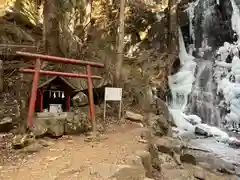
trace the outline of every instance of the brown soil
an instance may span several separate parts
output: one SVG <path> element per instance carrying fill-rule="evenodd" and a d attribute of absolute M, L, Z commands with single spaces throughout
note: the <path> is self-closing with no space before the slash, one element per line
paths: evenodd
<path fill-rule="evenodd" d="M 143 149 L 145 145 L 138 142 L 139 136 L 141 129 L 136 125 L 121 125 L 121 127 L 117 127 L 114 131 L 107 133 L 107 139 L 96 142 L 84 142 L 84 137 L 80 136 L 68 137 L 64 137 L 54 142 L 54 144 L 41 150 L 41 151 L 31 155 L 29 155 L 24 159 L 19 160 L 15 165 L 6 165 L 0 166 L 0 179 L 3 180 L 70 180 L 87 180 L 96 179 L 90 173 L 90 168 L 97 163 L 115 163 L 122 164 L 126 158 L 128 156 L 140 149 Z M 97 179 L 100 180 L 99 176 Z"/>
<path fill-rule="evenodd" d="M 130 155 L 134 154 L 136 151 L 144 149 L 146 145 L 139 142 L 140 135 L 142 131 L 142 128 L 135 124 L 123 124 L 119 125 L 113 125 L 109 130 L 105 138 L 101 140 L 93 142 L 85 142 L 83 136 L 65 136 L 58 140 L 51 140 L 49 146 L 42 149 L 36 153 L 30 154 L 9 153 L 8 156 L 13 155 L 12 160 L 0 165 L 0 180 L 104 180 L 100 177 L 98 177 L 94 174 L 91 174 L 91 167 L 99 163 L 124 164 Z M 176 165 L 170 156 L 166 154 L 161 154 L 162 170 L 162 175 L 157 179 L 170 180 L 178 180 L 199 179 L 194 177 L 196 173 L 206 177 L 203 179 L 212 180 L 231 180 L 234 178 L 218 173 L 211 173 L 199 167 L 185 164 L 181 166 Z"/>

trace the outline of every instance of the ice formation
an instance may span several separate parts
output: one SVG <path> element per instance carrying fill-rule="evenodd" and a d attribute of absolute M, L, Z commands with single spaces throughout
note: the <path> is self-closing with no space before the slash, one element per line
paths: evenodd
<path fill-rule="evenodd" d="M 196 66 L 196 62 L 194 62 L 194 57 L 190 55 L 186 52 L 186 50 L 181 31 L 179 27 L 179 48 L 180 46 L 179 56 L 181 64 L 181 69 L 177 73 L 173 75 L 168 77 L 169 86 L 171 90 L 172 96 L 172 101 L 169 105 L 169 108 L 171 113 L 173 117 L 173 119 L 178 128 L 183 131 L 189 131 L 194 132 L 194 126 L 188 121 L 184 118 L 185 117 L 184 111 L 187 105 L 188 101 L 188 97 L 191 92 L 192 88 L 192 85 L 195 79 L 194 75 Z"/>
<path fill-rule="evenodd" d="M 238 48 L 238 44 L 230 44 L 230 48 L 227 49 L 227 47 L 223 46 L 219 48 L 219 56 L 221 57 L 215 60 L 216 64 L 216 66 L 215 70 L 218 77 L 216 82 L 218 86 L 217 91 L 218 89 L 218 94 L 222 95 L 224 98 L 221 103 L 225 105 L 228 112 L 222 119 L 228 129 L 236 131 L 238 131 L 240 127 L 240 110 L 239 112 L 240 106 L 240 78 L 239 80 L 240 74 L 240 62 Z M 224 57 L 222 60 L 223 55 L 221 55 L 227 51 L 230 57 L 231 55 L 232 57 L 232 62 L 230 63 L 226 63 Z M 219 72 L 219 68 L 225 69 L 226 70 L 220 71 Z"/>
<path fill-rule="evenodd" d="M 195 46 L 195 35 L 192 20 L 193 22 L 194 15 L 194 11 L 195 7 L 198 3 L 199 0 L 195 1 L 197 2 L 191 2 L 186 10 L 187 14 L 188 12 L 189 22 L 190 22 L 189 25 L 189 32 L 191 39 L 192 37 L 193 43 L 191 46 L 190 44 L 191 48 L 189 48 L 189 50 L 190 52 L 188 53 L 192 55 L 192 51 L 194 50 Z"/>
<path fill-rule="evenodd" d="M 222 120 L 225 124 L 228 129 L 235 131 L 239 131 L 240 127 L 240 114 L 239 110 L 240 106 L 240 61 L 239 57 L 240 53 L 239 51 L 240 45 L 240 14 L 239 9 L 236 4 L 234 0 L 230 0 L 233 8 L 232 17 L 231 22 L 232 20 L 232 28 L 235 32 L 238 38 L 237 41 L 232 44 L 226 42 L 218 49 L 217 54 L 218 55 L 215 61 L 215 78 L 218 88 L 217 87 L 218 94 L 224 97 L 220 105 L 224 106 L 229 112 L 224 116 Z M 232 61 L 226 62 L 228 57 Z"/>
<path fill-rule="evenodd" d="M 240 41 L 239 37 L 240 39 L 240 14 L 239 9 L 236 4 L 234 0 L 230 0 L 232 5 L 233 10 L 232 15 L 231 21 L 232 23 L 232 29 L 237 33 L 238 37 L 238 42 Z"/>
<path fill-rule="evenodd" d="M 208 124 L 202 124 L 202 119 L 196 115 L 187 115 L 183 112 L 185 112 L 188 101 L 188 97 L 192 90 L 192 86 L 195 79 L 194 75 L 196 67 L 196 63 L 193 56 L 189 55 L 186 51 L 184 43 L 182 36 L 181 30 L 179 28 L 179 42 L 180 50 L 179 55 L 182 67 L 181 68 L 179 72 L 171 76 L 169 76 L 169 86 L 171 90 L 172 94 L 172 102 L 169 106 L 170 111 L 173 117 L 173 119 L 179 130 L 179 134 L 185 134 L 183 133 L 187 131 L 193 133 L 194 133 L 196 127 L 200 127 L 205 131 L 214 136 L 221 139 L 226 139 L 226 137 L 228 137 L 226 133 L 215 127 L 207 125 Z"/>
<path fill-rule="evenodd" d="M 194 74 L 196 66 L 196 62 L 193 61 L 194 57 L 188 54 L 186 51 L 185 47 L 181 30 L 179 29 L 179 45 L 180 49 L 179 56 L 181 64 L 181 69 L 177 73 L 173 75 L 168 77 L 169 82 L 169 86 L 171 90 L 173 102 L 172 100 L 171 108 L 176 109 L 180 109 L 182 112 L 186 108 L 188 100 L 188 95 L 191 93 L 192 85 L 195 79 Z"/>
<path fill-rule="evenodd" d="M 214 95 L 217 96 L 217 108 L 219 108 L 221 113 L 216 121 L 223 125 L 230 130 L 240 132 L 240 55 L 240 12 L 234 0 L 231 0 L 233 9 L 232 16 L 232 28 L 235 32 L 238 38 L 236 42 L 232 43 L 226 42 L 217 50 L 214 62 L 210 65 L 213 70 L 212 79 L 211 83 L 217 87 Z M 202 119 L 196 115 L 185 115 L 188 102 L 188 97 L 192 92 L 193 84 L 197 82 L 199 77 L 194 77 L 197 65 L 195 58 L 191 55 L 194 48 L 194 44 L 189 45 L 189 52 L 187 53 L 180 28 L 179 29 L 179 48 L 180 50 L 179 55 L 181 66 L 180 71 L 169 77 L 169 86 L 172 94 L 172 101 L 169 105 L 169 109 L 172 114 L 174 121 L 180 132 L 188 131 L 190 132 L 194 132 L 196 127 L 199 127 L 213 136 L 219 141 L 226 142 L 234 141 L 228 135 L 228 134 L 218 128 L 207 124 L 203 124 Z M 189 4 L 188 12 L 190 25 L 189 26 L 190 37 L 194 40 L 195 37 L 192 22 L 194 15 L 194 9 L 198 2 L 198 1 Z M 212 51 L 211 47 L 208 46 L 208 40 L 205 38 L 202 43 L 202 47 L 198 49 L 200 57 L 203 57 L 206 51 Z M 207 63 L 203 66 L 209 66 Z M 209 102 L 214 106 L 213 102 Z M 208 95 L 204 94 L 209 98 Z"/>

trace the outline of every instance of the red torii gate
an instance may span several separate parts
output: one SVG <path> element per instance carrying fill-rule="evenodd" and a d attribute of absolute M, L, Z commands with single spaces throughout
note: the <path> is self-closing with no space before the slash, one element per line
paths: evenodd
<path fill-rule="evenodd" d="M 36 60 L 35 69 L 22 69 L 19 71 L 26 73 L 34 73 L 32 87 L 30 100 L 29 105 L 28 115 L 27 118 L 28 126 L 30 129 L 33 125 L 33 118 L 35 106 L 37 91 L 37 87 L 39 78 L 39 74 L 45 75 L 56 76 L 61 76 L 77 78 L 86 78 L 88 81 L 88 87 L 90 111 L 90 118 L 92 122 L 92 129 L 94 133 L 96 130 L 96 125 L 94 108 L 94 104 L 92 86 L 92 79 L 101 79 L 101 76 L 93 76 L 92 73 L 92 67 L 103 68 L 104 68 L 104 64 L 87 61 L 83 61 L 74 59 L 64 58 L 58 57 L 39 54 L 37 54 L 26 52 L 16 52 L 16 54 L 32 58 L 36 58 Z M 41 60 L 46 61 L 56 62 L 68 64 L 76 64 L 83 65 L 87 66 L 87 74 L 80 74 L 70 73 L 51 71 L 47 71 L 41 70 Z"/>

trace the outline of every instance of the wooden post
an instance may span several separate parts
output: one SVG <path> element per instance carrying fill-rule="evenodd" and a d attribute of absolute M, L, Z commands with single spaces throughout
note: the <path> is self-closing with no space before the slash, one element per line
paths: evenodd
<path fill-rule="evenodd" d="M 70 96 L 68 94 L 67 99 L 67 111 L 70 112 L 71 100 Z"/>
<path fill-rule="evenodd" d="M 119 103 L 119 112 L 118 119 L 121 120 L 122 110 L 122 99 Z"/>
<path fill-rule="evenodd" d="M 28 114 L 27 120 L 28 124 L 28 126 L 30 129 L 33 125 L 33 118 L 35 107 L 36 98 L 37 92 L 37 86 L 39 78 L 40 66 L 40 59 L 36 59 L 35 71 L 34 73 L 32 87 L 30 100 Z"/>
<path fill-rule="evenodd" d="M 97 130 L 95 118 L 94 105 L 93 93 L 92 80 L 91 75 L 92 77 L 91 66 L 89 65 L 87 65 L 87 69 L 88 81 L 88 96 L 89 100 L 90 112 L 90 118 L 92 122 L 92 129 L 93 133 L 96 133 Z"/>
<path fill-rule="evenodd" d="M 40 99 L 40 112 L 43 112 L 43 91 L 39 89 Z"/>
<path fill-rule="evenodd" d="M 103 120 L 105 123 L 106 115 L 106 100 L 104 98 L 104 109 L 103 116 Z"/>
<path fill-rule="evenodd" d="M 4 73 L 3 68 L 3 62 L 4 61 L 0 60 L 0 93 L 4 92 L 3 91 L 3 83 L 4 79 L 3 74 Z"/>

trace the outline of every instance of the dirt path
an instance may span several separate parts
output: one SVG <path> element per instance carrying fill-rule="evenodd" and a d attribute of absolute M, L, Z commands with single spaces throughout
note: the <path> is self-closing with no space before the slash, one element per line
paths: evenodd
<path fill-rule="evenodd" d="M 96 179 L 100 180 L 101 178 L 97 178 L 92 175 L 90 170 L 92 166 L 98 163 L 118 163 L 120 164 L 124 162 L 125 158 L 140 149 L 144 148 L 144 145 L 138 142 L 139 137 L 141 129 L 140 127 L 125 125 L 129 127 L 125 127 L 119 128 L 116 132 L 107 134 L 108 139 L 103 140 L 99 142 L 84 142 L 84 138 L 79 136 L 73 137 L 69 139 L 62 139 L 57 141 L 52 145 L 31 156 L 31 157 L 26 160 L 22 160 L 19 164 L 18 162 L 17 165 L 0 167 L 0 179 L 3 180 L 76 180 L 87 180 Z"/>

